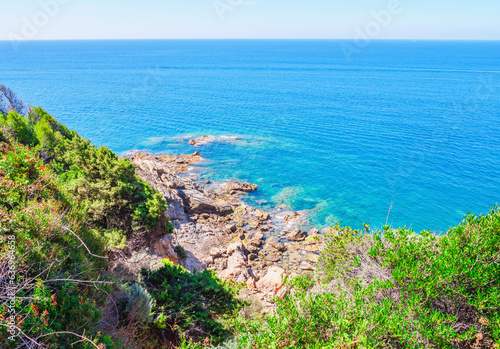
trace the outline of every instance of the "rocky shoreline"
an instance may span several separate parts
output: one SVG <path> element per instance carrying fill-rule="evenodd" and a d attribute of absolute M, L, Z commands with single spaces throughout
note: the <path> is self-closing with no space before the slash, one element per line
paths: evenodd
<path fill-rule="evenodd" d="M 245 205 L 241 198 L 246 193 L 258 190 L 258 186 L 250 183 L 232 182 L 221 183 L 208 181 L 198 183 L 193 166 L 202 160 L 201 153 L 195 152 L 189 155 L 150 155 L 143 153 L 136 153 L 128 158 L 134 165 L 139 177 L 158 190 L 168 203 L 166 214 L 174 226 L 174 233 L 165 235 L 161 240 L 153 243 L 155 254 L 162 258 L 167 258 L 192 270 L 202 270 L 206 268 L 214 270 L 221 279 L 247 283 L 245 295 L 268 301 L 275 295 L 283 295 L 286 291 L 282 286 L 285 275 L 296 275 L 313 271 L 323 244 L 322 234 L 316 228 L 306 232 L 297 228 L 304 219 L 300 213 L 287 211 L 279 207 L 269 212 Z M 174 249 L 178 244 L 185 249 L 188 257 L 181 261 Z"/>

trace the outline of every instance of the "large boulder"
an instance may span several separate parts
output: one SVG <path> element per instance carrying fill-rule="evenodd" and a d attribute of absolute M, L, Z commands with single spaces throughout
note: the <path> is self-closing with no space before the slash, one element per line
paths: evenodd
<path fill-rule="evenodd" d="M 199 214 L 206 213 L 220 215 L 224 216 L 233 212 L 232 207 L 228 205 L 218 204 L 207 198 L 201 191 L 192 189 L 188 190 L 179 190 L 179 196 L 182 198 L 186 212 L 189 214 Z"/>
<path fill-rule="evenodd" d="M 246 182 L 230 182 L 225 185 L 226 190 L 230 192 L 232 191 L 241 192 L 252 192 L 258 189 L 258 185 Z"/>
<path fill-rule="evenodd" d="M 287 239 L 295 241 L 300 241 L 304 240 L 307 236 L 307 232 L 297 229 L 288 233 L 286 236 Z"/>
<path fill-rule="evenodd" d="M 258 289 L 262 292 L 270 293 L 275 294 L 283 287 L 283 279 L 285 275 L 285 271 L 283 268 L 276 266 L 271 266 L 267 271 L 266 275 L 259 280 L 256 284 L 257 289 Z"/>
<path fill-rule="evenodd" d="M 266 221 L 270 218 L 269 213 L 266 212 L 260 209 L 257 209 L 254 214 L 257 219 L 262 222 Z"/>
<path fill-rule="evenodd" d="M 233 280 L 237 282 L 246 282 L 251 276 L 247 266 L 244 251 L 244 247 L 241 242 L 238 241 L 228 246 L 227 253 L 229 256 L 227 260 L 227 265 L 226 269 L 219 273 L 219 277 L 224 280 Z"/>
<path fill-rule="evenodd" d="M 309 236 L 317 235 L 321 232 L 318 229 L 314 228 L 310 230 L 307 234 Z"/>

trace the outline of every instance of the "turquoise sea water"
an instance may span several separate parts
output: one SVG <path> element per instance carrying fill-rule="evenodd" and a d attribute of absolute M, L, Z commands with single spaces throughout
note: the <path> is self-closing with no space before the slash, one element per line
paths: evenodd
<path fill-rule="evenodd" d="M 310 210 L 312 222 L 321 227 L 336 222 L 359 227 L 364 221 L 379 229 L 385 222 L 392 202 L 388 223 L 394 226 L 410 225 L 417 230 L 430 229 L 438 232 L 458 223 L 467 212 L 484 213 L 500 199 L 500 42 L 374 41 L 347 60 L 342 51 L 342 41 L 275 41 L 271 40 L 223 41 L 174 41 L 110 41 L 32 42 L 22 44 L 16 53 L 8 42 L 0 42 L 0 83 L 12 88 L 29 103 L 41 106 L 61 121 L 98 145 L 102 144 L 119 153 L 134 149 L 173 154 L 195 151 L 185 140 L 202 134 L 239 137 L 197 148 L 208 160 L 203 169 L 203 176 L 212 179 L 236 178 L 260 184 L 260 190 L 247 200 L 267 208 L 284 203 L 295 210 Z"/>

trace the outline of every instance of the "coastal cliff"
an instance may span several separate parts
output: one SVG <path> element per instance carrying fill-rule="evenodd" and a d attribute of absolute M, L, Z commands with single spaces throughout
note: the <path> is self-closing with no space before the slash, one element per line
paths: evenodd
<path fill-rule="evenodd" d="M 158 191 L 168 203 L 167 216 L 173 224 L 173 234 L 168 234 L 155 244 L 155 251 L 160 256 L 181 264 L 190 270 L 213 269 L 221 279 L 247 283 L 247 295 L 253 295 L 262 300 L 269 300 L 281 290 L 281 297 L 285 291 L 281 289 L 282 281 L 287 274 L 296 276 L 304 272 L 313 270 L 313 264 L 317 262 L 322 244 L 321 236 L 316 228 L 306 232 L 296 228 L 302 218 L 299 214 L 276 209 L 271 213 L 245 205 L 241 198 L 243 194 L 257 190 L 259 186 L 249 183 L 231 182 L 219 183 L 208 181 L 201 183 L 195 182 L 192 166 L 202 160 L 201 154 L 197 152 L 189 155 L 172 156 L 137 153 L 128 159 L 134 164 L 137 175 Z M 182 246 L 187 254 L 185 260 L 179 260 L 173 250 L 176 245 Z"/>
<path fill-rule="evenodd" d="M 189 349 L 212 348 L 499 348 L 500 341 L 500 207 L 495 206 L 485 215 L 468 214 L 461 223 L 442 235 L 386 226 L 380 231 L 373 231 L 365 223 L 363 231 L 337 225 L 321 231 L 300 229 L 302 215 L 279 207 L 266 211 L 244 205 L 246 193 L 260 189 L 252 183 L 197 181 L 195 168 L 203 158 L 200 153 L 172 156 L 135 153 L 127 157 L 119 157 L 106 147 L 97 147 L 60 123 L 41 108 L 27 108 L 10 90 L 8 103 L 0 105 L 0 296 L 0 339 L 4 348 L 178 348 Z M 0 85 L 0 100 L 7 89 Z M 202 147 L 206 138 L 192 146 Z"/>

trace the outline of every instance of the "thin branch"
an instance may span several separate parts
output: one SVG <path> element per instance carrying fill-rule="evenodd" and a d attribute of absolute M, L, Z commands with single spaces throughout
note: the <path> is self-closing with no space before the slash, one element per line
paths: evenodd
<path fill-rule="evenodd" d="M 59 282 L 66 281 L 78 283 L 82 283 L 99 284 L 113 284 L 113 282 L 107 281 L 100 281 L 86 280 L 68 279 L 50 279 L 48 280 L 44 280 L 45 283 L 50 282 Z"/>
<path fill-rule="evenodd" d="M 91 256 L 98 258 L 104 259 L 108 259 L 108 257 L 99 256 L 92 253 L 91 252 L 84 242 L 81 239 L 78 235 L 68 228 L 65 227 L 64 229 L 68 231 L 74 235 L 81 243 L 85 248 Z"/>
<path fill-rule="evenodd" d="M 74 344 L 82 341 L 86 341 L 92 344 L 95 348 L 100 349 L 102 349 L 98 346 L 92 341 L 86 337 L 75 333 L 73 332 L 65 331 L 62 331 L 58 332 L 54 332 L 47 334 L 42 335 L 36 338 L 37 341 L 40 338 L 45 337 L 51 335 L 64 334 L 68 334 L 73 335 L 77 337 L 81 338 L 81 340 L 77 342 L 73 343 Z"/>

